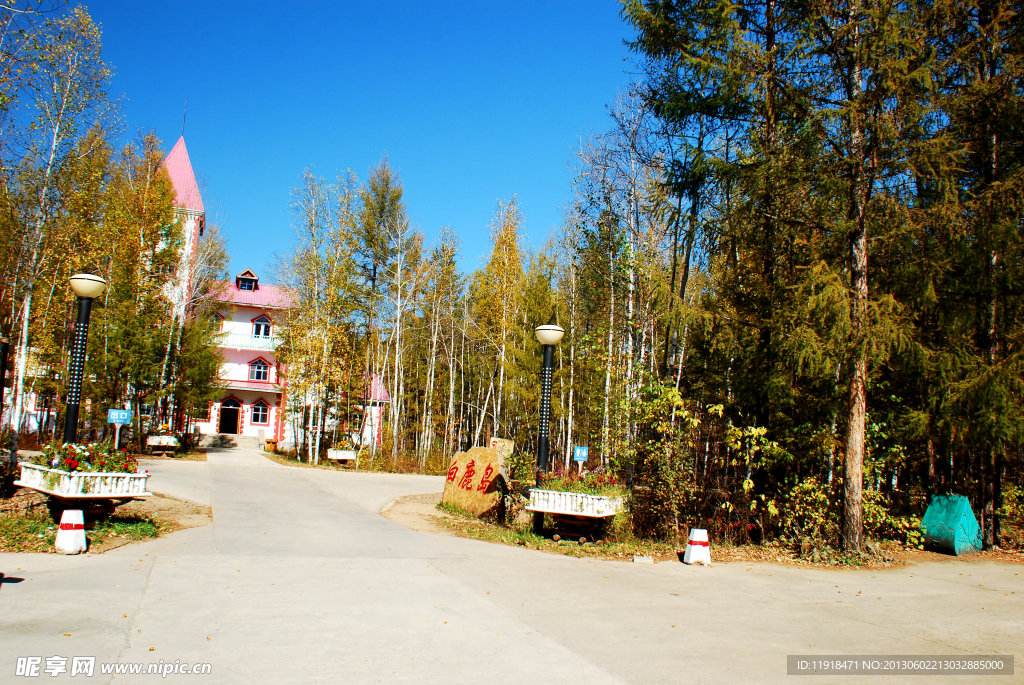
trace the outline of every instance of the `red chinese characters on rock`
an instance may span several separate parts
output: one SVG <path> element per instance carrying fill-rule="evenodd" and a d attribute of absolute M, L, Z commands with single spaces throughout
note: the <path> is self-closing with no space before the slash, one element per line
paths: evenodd
<path fill-rule="evenodd" d="M 488 464 L 481 478 L 480 484 L 477 488 L 477 492 L 486 492 L 490 484 L 494 477 L 495 471 L 493 464 Z"/>
<path fill-rule="evenodd" d="M 472 490 L 472 478 L 476 475 L 475 464 L 475 460 L 471 460 L 468 464 L 464 475 L 458 484 L 458 488 L 465 490 Z"/>
<path fill-rule="evenodd" d="M 502 456 L 496 448 L 474 447 L 467 451 L 455 454 L 448 466 L 442 502 L 454 505 L 465 511 L 475 515 L 482 515 L 496 506 L 499 501 L 500 493 L 494 491 L 494 484 L 501 470 Z"/>

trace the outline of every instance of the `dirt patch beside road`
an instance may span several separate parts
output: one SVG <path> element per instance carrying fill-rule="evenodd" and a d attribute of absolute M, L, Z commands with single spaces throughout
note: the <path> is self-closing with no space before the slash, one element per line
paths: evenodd
<path fill-rule="evenodd" d="M 550 553 L 616 560 L 629 560 L 636 554 L 650 556 L 657 562 L 678 562 L 686 540 L 681 541 L 681 549 L 677 550 L 673 544 L 644 541 L 633 544 L 606 542 L 580 544 L 570 539 L 556 540 L 534 536 L 525 526 L 504 527 L 469 517 L 454 516 L 436 508 L 442 493 L 400 497 L 381 509 L 380 514 L 413 530 L 474 539 L 501 544 L 524 546 Z M 996 549 L 973 555 L 959 557 L 903 547 L 895 543 L 887 543 L 857 565 L 820 563 L 799 557 L 797 553 L 782 545 L 772 544 L 729 547 L 715 545 L 712 550 L 712 563 L 773 563 L 810 568 L 824 568 L 872 571 L 928 562 L 977 561 L 991 561 L 1024 564 L 1024 551 Z"/>
<path fill-rule="evenodd" d="M 141 500 L 136 500 L 120 505 L 112 516 L 95 521 L 87 520 L 86 536 L 89 544 L 88 552 L 94 554 L 179 530 L 206 525 L 212 522 L 211 508 L 200 504 L 158 495 Z M 29 552 L 48 553 L 52 552 L 58 522 L 53 521 L 48 510 L 48 496 L 29 489 L 20 488 L 9 498 L 0 499 L 0 552 Z"/>
<path fill-rule="evenodd" d="M 401 497 L 393 501 L 380 510 L 381 515 L 414 530 L 449 535 L 455 535 L 453 529 L 445 526 L 440 522 L 444 519 L 452 519 L 452 516 L 435 508 L 441 499 L 441 492 Z"/>

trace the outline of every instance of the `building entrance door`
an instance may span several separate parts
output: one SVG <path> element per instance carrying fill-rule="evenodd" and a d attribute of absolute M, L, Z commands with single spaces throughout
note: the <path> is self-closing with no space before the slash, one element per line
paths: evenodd
<path fill-rule="evenodd" d="M 226 434 L 238 434 L 239 414 L 241 406 L 237 400 L 229 399 L 222 403 L 219 415 L 219 421 L 218 432 Z"/>

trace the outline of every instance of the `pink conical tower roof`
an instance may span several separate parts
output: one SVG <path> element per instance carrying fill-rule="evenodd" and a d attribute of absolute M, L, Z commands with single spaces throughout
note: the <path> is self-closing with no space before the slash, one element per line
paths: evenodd
<path fill-rule="evenodd" d="M 184 140 L 183 135 L 176 143 L 164 161 L 164 165 L 168 172 L 175 190 L 176 199 L 175 203 L 178 207 L 194 211 L 205 212 L 204 207 Z"/>

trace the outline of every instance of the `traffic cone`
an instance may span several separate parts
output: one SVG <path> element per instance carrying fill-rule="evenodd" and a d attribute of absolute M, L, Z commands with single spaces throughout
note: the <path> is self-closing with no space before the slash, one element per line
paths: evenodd
<path fill-rule="evenodd" d="M 55 539 L 55 548 L 58 553 L 69 554 L 78 554 L 86 551 L 87 545 L 84 530 L 84 520 L 82 510 L 64 510 L 62 514 L 58 532 Z"/>
<path fill-rule="evenodd" d="M 706 529 L 690 529 L 687 545 L 684 555 L 683 562 L 689 564 L 711 565 L 710 548 Z"/>

